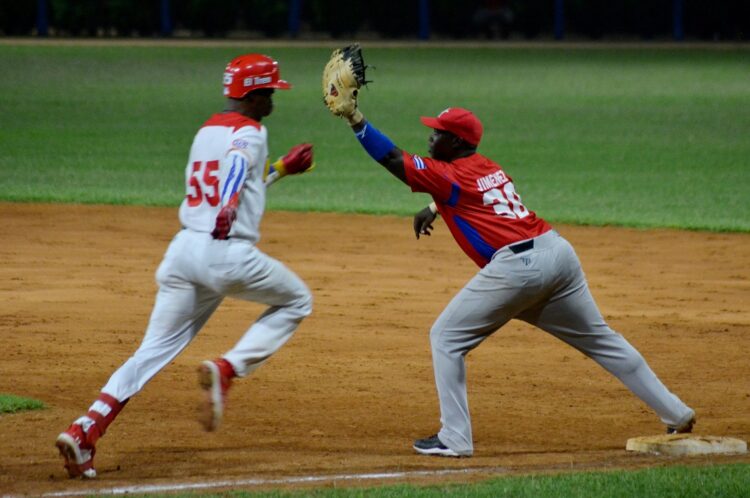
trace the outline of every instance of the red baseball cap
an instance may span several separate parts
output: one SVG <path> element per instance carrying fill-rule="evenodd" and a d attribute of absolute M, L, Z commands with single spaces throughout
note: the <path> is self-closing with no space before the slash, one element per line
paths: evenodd
<path fill-rule="evenodd" d="M 461 108 L 448 108 L 443 111 L 436 117 L 421 117 L 420 119 L 423 124 L 431 128 L 450 132 L 474 146 L 478 145 L 482 137 L 483 131 L 483 127 L 480 121 L 471 111 Z"/>

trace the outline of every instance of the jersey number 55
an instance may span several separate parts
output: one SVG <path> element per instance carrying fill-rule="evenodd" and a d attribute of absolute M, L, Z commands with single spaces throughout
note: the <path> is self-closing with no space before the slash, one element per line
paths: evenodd
<path fill-rule="evenodd" d="M 196 207 L 200 205 L 204 199 L 212 206 L 216 206 L 220 203 L 219 180 L 218 174 L 219 166 L 219 160 L 212 160 L 207 162 L 199 161 L 193 162 L 191 174 L 188 181 L 188 192 L 186 196 L 190 207 Z"/>

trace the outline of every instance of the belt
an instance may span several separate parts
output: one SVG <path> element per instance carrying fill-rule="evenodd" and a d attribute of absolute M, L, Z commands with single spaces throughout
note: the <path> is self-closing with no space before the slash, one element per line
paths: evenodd
<path fill-rule="evenodd" d="M 519 254 L 528 250 L 533 249 L 534 245 L 534 241 L 535 240 L 532 239 L 513 245 L 506 246 L 515 254 Z"/>

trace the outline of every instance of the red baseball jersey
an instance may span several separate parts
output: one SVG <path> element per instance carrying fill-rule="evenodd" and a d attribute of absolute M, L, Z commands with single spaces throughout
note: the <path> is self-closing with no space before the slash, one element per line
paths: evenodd
<path fill-rule="evenodd" d="M 484 267 L 491 259 L 495 252 L 504 246 L 541 235 L 552 228 L 547 222 L 525 207 L 515 189 L 511 178 L 495 163 L 479 153 L 449 162 L 440 161 L 403 152 L 403 159 L 407 182 L 413 191 L 427 193 L 432 196 L 442 217 L 462 250 L 480 267 Z"/>

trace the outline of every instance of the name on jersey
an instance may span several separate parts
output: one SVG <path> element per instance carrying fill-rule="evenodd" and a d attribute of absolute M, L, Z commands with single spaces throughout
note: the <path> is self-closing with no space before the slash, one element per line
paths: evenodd
<path fill-rule="evenodd" d="M 251 77 L 245 78 L 243 83 L 245 87 L 264 84 L 270 83 L 272 80 L 272 76 L 267 76 L 265 77 Z"/>
<path fill-rule="evenodd" d="M 501 186 L 509 181 L 509 179 L 506 174 L 502 171 L 498 171 L 488 175 L 487 175 L 476 180 L 478 189 L 481 193 L 492 189 Z"/>

